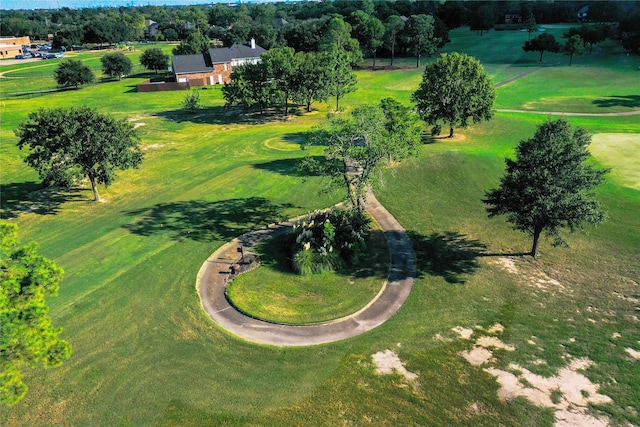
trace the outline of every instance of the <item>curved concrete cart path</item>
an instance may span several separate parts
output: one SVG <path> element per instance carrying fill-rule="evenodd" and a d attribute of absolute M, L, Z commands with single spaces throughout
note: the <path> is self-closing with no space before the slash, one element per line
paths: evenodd
<path fill-rule="evenodd" d="M 337 320 L 309 325 L 282 325 L 254 319 L 239 312 L 228 302 L 225 293 L 230 265 L 237 262 L 239 258 L 237 249 L 240 244 L 248 248 L 286 231 L 294 224 L 290 221 L 247 233 L 224 245 L 211 255 L 202 266 L 198 274 L 196 285 L 204 308 L 213 320 L 224 329 L 240 337 L 253 342 L 282 346 L 303 346 L 327 343 L 341 340 L 361 334 L 382 324 L 397 312 L 409 295 L 416 275 L 415 256 L 410 239 L 405 231 L 391 214 L 379 202 L 370 191 L 367 196 L 366 209 L 378 223 L 383 231 L 389 247 L 391 262 L 388 279 L 378 295 L 364 308 L 353 314 Z"/>

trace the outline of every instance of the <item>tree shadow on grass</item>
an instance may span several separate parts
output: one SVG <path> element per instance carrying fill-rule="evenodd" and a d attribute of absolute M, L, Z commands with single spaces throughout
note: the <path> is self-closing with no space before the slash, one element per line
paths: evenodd
<path fill-rule="evenodd" d="M 625 96 L 611 96 L 606 98 L 593 100 L 593 103 L 599 107 L 604 108 L 615 107 L 638 108 L 640 107 L 640 95 L 627 95 Z"/>
<path fill-rule="evenodd" d="M 29 182 L 3 184 L 0 189 L 0 209 L 1 207 L 0 218 L 7 219 L 15 218 L 22 213 L 34 213 L 42 215 L 53 215 L 58 213 L 62 204 L 72 201 L 86 201 L 90 200 L 81 195 L 82 188 L 61 189 L 55 187 L 43 188 L 42 184 L 31 181 Z"/>
<path fill-rule="evenodd" d="M 256 112 L 246 112 L 241 109 L 233 108 L 233 109 L 222 106 L 210 106 L 199 108 L 195 113 L 191 113 L 183 109 L 169 110 L 156 113 L 154 116 L 164 118 L 179 123 L 189 122 L 199 124 L 223 125 L 240 124 L 263 124 L 281 121 L 286 122 L 288 119 L 278 112 L 269 110 L 263 114 Z"/>
<path fill-rule="evenodd" d="M 472 275 L 479 267 L 478 258 L 482 256 L 486 249 L 486 245 L 476 240 L 469 239 L 464 235 L 456 232 L 434 233 L 427 237 L 414 232 L 408 232 L 413 244 L 416 258 L 418 276 L 431 275 L 443 277 L 448 283 L 465 283 L 465 276 Z"/>
<path fill-rule="evenodd" d="M 287 142 L 291 143 L 298 144 L 302 147 L 306 145 L 309 141 L 312 135 L 312 131 L 305 131 L 303 132 L 294 132 L 288 133 L 283 136 L 283 139 Z"/>
<path fill-rule="evenodd" d="M 284 176 L 306 177 L 315 176 L 320 176 L 319 173 L 303 170 L 300 166 L 301 158 L 294 158 L 292 159 L 286 159 L 278 160 L 262 163 L 253 164 L 252 167 L 256 169 L 277 173 Z M 324 156 L 313 156 L 311 157 L 320 162 L 324 161 Z"/>
<path fill-rule="evenodd" d="M 122 226 L 132 233 L 144 236 L 149 236 L 157 234 L 167 234 L 174 240 L 181 241 L 185 238 L 200 242 L 209 242 L 219 240 L 230 240 L 256 228 L 262 228 L 271 223 L 278 222 L 285 219 L 284 210 L 296 207 L 290 204 L 274 204 L 266 199 L 257 197 L 242 199 L 232 199 L 214 202 L 199 200 L 176 202 L 159 204 L 149 208 L 127 211 L 125 215 L 136 218 L 135 222 Z"/>

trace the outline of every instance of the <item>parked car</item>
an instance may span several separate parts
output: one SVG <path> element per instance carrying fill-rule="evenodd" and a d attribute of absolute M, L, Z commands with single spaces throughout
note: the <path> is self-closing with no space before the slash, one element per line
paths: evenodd
<path fill-rule="evenodd" d="M 17 55 L 16 54 L 15 59 L 24 59 L 24 56 L 21 54 Z"/>
<path fill-rule="evenodd" d="M 49 53 L 47 54 L 43 54 L 42 57 L 43 60 L 51 59 L 55 59 L 57 57 L 56 54 Z"/>

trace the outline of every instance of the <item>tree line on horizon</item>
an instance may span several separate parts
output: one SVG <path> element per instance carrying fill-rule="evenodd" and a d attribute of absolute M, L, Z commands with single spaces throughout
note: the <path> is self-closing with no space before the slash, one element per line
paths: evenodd
<path fill-rule="evenodd" d="M 316 2 L 284 2 L 273 4 L 242 4 L 233 7 L 221 4 L 197 6 L 150 6 L 107 8 L 10 10 L 0 15 L 0 36 L 29 36 L 40 41 L 52 33 L 54 48 L 79 46 L 85 44 L 112 44 L 127 41 L 184 41 L 193 33 L 219 40 L 226 46 L 254 38 L 259 45 L 267 49 L 286 46 L 305 52 L 317 51 L 332 19 L 338 16 L 351 26 L 352 33 L 367 56 L 391 56 L 395 53 L 414 55 L 415 41 L 411 36 L 411 17 L 422 15 L 433 19 L 434 34 L 443 44 L 448 42 L 448 31 L 465 25 L 481 35 L 484 31 L 504 27 L 507 15 L 518 15 L 520 22 L 515 27 L 535 31 L 535 25 L 561 22 L 581 24 L 610 24 L 611 36 L 619 40 L 629 52 L 640 53 L 640 5 L 636 2 L 612 1 L 568 2 L 507 2 L 417 1 L 403 0 L 398 1 L 370 0 L 355 1 L 340 0 Z M 586 17 L 579 18 L 578 13 L 585 5 L 589 6 Z M 150 31 L 144 20 L 150 20 L 156 23 Z"/>

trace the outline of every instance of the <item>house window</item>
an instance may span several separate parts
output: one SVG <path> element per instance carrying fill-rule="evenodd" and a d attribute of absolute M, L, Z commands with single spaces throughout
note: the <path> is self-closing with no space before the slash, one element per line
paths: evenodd
<path fill-rule="evenodd" d="M 226 63 L 224 63 L 224 71 L 228 71 L 228 64 Z"/>
<path fill-rule="evenodd" d="M 218 80 L 219 84 L 223 84 L 223 77 L 220 73 L 218 76 Z"/>
<path fill-rule="evenodd" d="M 186 83 L 188 82 L 188 78 L 186 77 L 179 77 L 178 80 L 179 83 Z"/>

